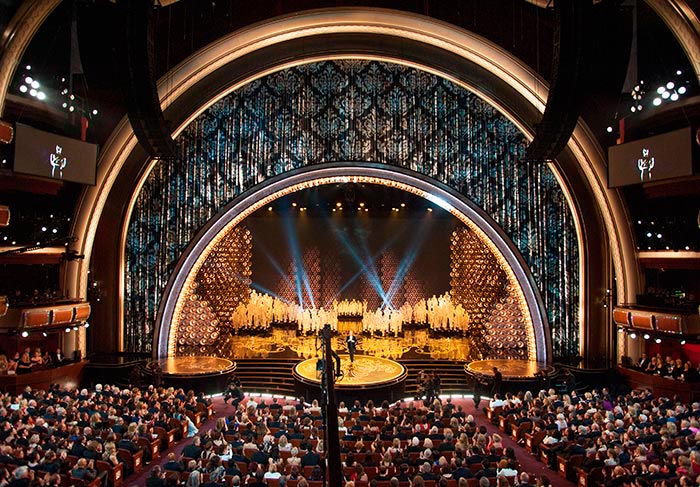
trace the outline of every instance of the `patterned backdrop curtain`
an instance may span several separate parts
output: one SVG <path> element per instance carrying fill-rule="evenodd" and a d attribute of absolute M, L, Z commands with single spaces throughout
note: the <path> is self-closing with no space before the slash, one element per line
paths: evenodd
<path fill-rule="evenodd" d="M 526 143 L 523 134 L 503 115 L 473 93 L 433 74 L 397 64 L 359 60 L 355 61 L 326 61 L 290 68 L 252 82 L 215 103 L 188 126 L 177 139 L 180 155 L 177 161 L 157 164 L 142 188 L 129 223 L 126 257 L 125 345 L 129 351 L 151 351 L 155 317 L 166 284 L 182 252 L 201 226 L 235 197 L 272 176 L 313 164 L 344 161 L 365 161 L 403 167 L 446 183 L 477 204 L 496 220 L 524 255 L 542 295 L 551 328 L 554 357 L 578 354 L 579 255 L 573 219 L 561 190 L 548 166 L 522 160 Z"/>

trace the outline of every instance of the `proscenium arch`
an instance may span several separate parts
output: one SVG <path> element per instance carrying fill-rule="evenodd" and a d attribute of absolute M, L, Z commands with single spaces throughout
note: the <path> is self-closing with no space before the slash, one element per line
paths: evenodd
<path fill-rule="evenodd" d="M 492 104 L 529 137 L 546 104 L 547 88 L 536 74 L 506 52 L 485 39 L 446 23 L 409 13 L 371 9 L 332 9 L 304 13 L 272 20 L 225 37 L 192 56 L 166 76 L 159 85 L 162 104 L 168 116 L 180 124 L 175 136 L 195 117 L 222 96 L 249 81 L 272 71 L 314 60 L 356 57 L 405 63 L 457 82 Z M 98 183 L 82 194 L 73 232 L 78 238 L 74 248 L 88 257 L 85 261 L 68 263 L 66 287 L 73 296 L 86 296 L 87 272 L 99 225 L 113 226 L 114 218 L 121 218 L 121 230 L 101 231 L 99 244 L 119 245 L 118 255 L 107 265 L 120 270 L 115 274 L 121 281 L 110 298 L 102 300 L 104 306 L 112 298 L 111 320 L 120 330 L 123 323 L 123 250 L 130 210 L 139 187 L 149 169 L 148 159 L 139 147 L 127 119 L 123 120 L 105 146 L 98 169 Z M 619 195 L 605 186 L 605 158 L 592 133 L 580 122 L 565 152 L 569 163 L 569 173 L 556 166 L 551 166 L 568 200 L 574 219 L 580 226 L 584 211 L 579 205 L 595 208 L 594 213 L 586 213 L 586 219 L 599 218 L 608 239 L 587 235 L 584 227 L 579 233 L 581 268 L 581 324 L 585 323 L 588 315 L 601 312 L 591 296 L 598 289 L 586 290 L 584 268 L 589 254 L 610 255 L 617 277 L 618 302 L 633 302 L 636 294 L 636 266 L 631 234 Z M 610 241 L 610 248 L 584 250 L 589 242 Z M 129 184 L 130 198 L 114 193 L 124 193 L 124 183 Z M 591 337 L 581 333 L 581 345 Z M 578 177 L 579 189 L 571 182 Z M 120 192 L 111 191 L 117 183 Z M 231 65 L 238 69 L 232 76 Z"/>
<path fill-rule="evenodd" d="M 487 244 L 515 286 L 527 322 L 525 326 L 528 331 L 528 348 L 531 358 L 544 363 L 551 362 L 551 337 L 544 307 L 534 279 L 518 249 L 494 220 L 473 202 L 449 187 L 426 176 L 401 168 L 379 164 L 353 162 L 343 163 L 320 164 L 277 176 L 257 185 L 228 204 L 204 226 L 185 250 L 168 282 L 156 321 L 153 352 L 155 359 L 174 355 L 175 335 L 172 325 L 177 320 L 178 306 L 203 263 L 218 241 L 253 212 L 286 194 L 308 187 L 321 185 L 354 182 L 392 186 L 425 198 L 450 213 L 478 234 L 481 240 Z"/>

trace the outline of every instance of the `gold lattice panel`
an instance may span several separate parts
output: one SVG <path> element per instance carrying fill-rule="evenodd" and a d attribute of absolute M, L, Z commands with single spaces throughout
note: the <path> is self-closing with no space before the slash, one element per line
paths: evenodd
<path fill-rule="evenodd" d="M 251 232 L 244 225 L 233 228 L 220 242 L 205 260 L 195 278 L 191 291 L 184 302 L 178 326 L 177 347 L 178 354 L 207 353 L 217 353 L 223 345 L 220 337 L 222 330 L 231 327 L 230 319 L 237 305 L 248 301 L 250 294 L 252 246 Z"/>
<path fill-rule="evenodd" d="M 329 253 L 324 253 L 322 260 L 322 265 L 323 271 L 321 275 L 321 282 L 320 305 L 328 310 L 332 309 L 333 301 L 337 299 L 341 288 L 341 270 L 339 260 Z"/>
<path fill-rule="evenodd" d="M 209 303 L 201 299 L 194 293 L 188 296 L 183 304 L 180 322 L 178 327 L 177 348 L 178 355 L 206 354 L 216 353 L 217 345 L 220 337 L 219 322 L 212 310 Z"/>
<path fill-rule="evenodd" d="M 286 267 L 287 271 L 287 275 L 280 276 L 277 287 L 277 295 L 282 299 L 290 303 L 296 303 L 300 305 L 296 290 L 295 279 L 296 267 L 290 257 Z"/>
<path fill-rule="evenodd" d="M 425 283 L 412 267 L 407 273 L 404 282 L 405 298 L 405 302 L 413 307 L 422 299 L 425 297 L 424 285 Z"/>
<path fill-rule="evenodd" d="M 452 235 L 450 248 L 451 256 L 451 297 L 454 304 L 460 304 L 469 312 L 471 332 L 477 341 L 481 341 L 489 357 L 518 358 L 528 358 L 528 341 L 525 320 L 517 294 L 508 280 L 507 275 L 496 257 L 476 234 L 466 227 L 456 228 Z"/>
<path fill-rule="evenodd" d="M 321 271 L 320 252 L 317 247 L 311 247 L 304 252 L 303 259 L 303 263 L 306 274 L 308 288 L 304 285 L 305 303 L 305 307 L 320 308 L 322 303 L 319 304 L 321 283 Z"/>
<path fill-rule="evenodd" d="M 393 296 L 386 296 L 390 299 L 389 306 L 395 309 L 399 307 L 403 304 L 403 295 L 402 291 L 403 283 L 394 283 L 395 289 L 392 290 L 392 285 L 399 268 L 399 258 L 395 252 L 389 251 L 382 254 L 380 260 L 380 279 L 382 287 L 385 293 L 393 292 Z"/>

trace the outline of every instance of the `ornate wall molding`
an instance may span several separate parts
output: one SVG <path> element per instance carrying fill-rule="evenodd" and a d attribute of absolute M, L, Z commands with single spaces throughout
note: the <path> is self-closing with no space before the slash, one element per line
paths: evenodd
<path fill-rule="evenodd" d="M 18 66 L 26 49 L 45 20 L 61 2 L 60 0 L 26 0 L 21 3 L 17 11 L 5 28 L 0 39 L 0 50 L 3 54 L 0 58 L 0 117 L 3 114 L 7 95 L 9 88 Z"/>
<path fill-rule="evenodd" d="M 673 34 L 686 54 L 695 73 L 696 79 L 700 82 L 700 19 L 697 12 L 684 0 L 668 0 L 664 1 L 654 0 L 645 0 L 647 4 L 651 7 L 662 20 Z"/>
<path fill-rule="evenodd" d="M 524 104 L 539 112 L 543 112 L 547 94 L 546 86 L 533 71 L 502 49 L 480 37 L 445 23 L 417 15 L 386 10 L 364 9 L 332 9 L 304 13 L 277 19 L 235 33 L 212 44 L 184 62 L 167 75 L 160 83 L 161 101 L 164 107 L 170 106 L 190 90 L 228 64 L 254 52 L 300 39 L 312 44 L 314 37 L 335 33 L 391 36 L 418 42 L 464 59 L 489 73 L 522 98 Z M 617 277 L 617 294 L 619 302 L 633 302 L 636 296 L 637 276 L 633 242 L 621 200 L 616 191 L 607 189 L 605 182 L 605 157 L 594 138 L 583 124 L 579 123 L 568 147 L 581 169 L 596 201 L 610 241 L 613 266 Z M 98 169 L 98 184 L 84 193 L 75 223 L 74 234 L 79 237 L 75 248 L 87 257 L 84 262 L 71 264 L 67 274 L 68 289 L 77 295 L 85 295 L 87 270 L 97 227 L 113 185 L 136 144 L 133 132 L 124 120 L 105 146 Z M 531 130 L 509 104 L 479 89 L 468 87 L 498 108 L 526 134 L 531 134 Z M 247 79 L 217 92 L 191 110 L 192 115 L 179 126 L 178 133 L 213 102 L 246 83 Z M 374 53 L 362 52 L 353 57 L 401 62 L 399 57 L 382 55 L 383 43 L 376 43 Z M 316 60 L 306 58 L 301 53 L 296 61 L 280 60 L 274 68 L 265 68 L 272 72 L 291 65 Z M 432 67 L 427 62 L 421 68 L 455 81 L 455 76 Z M 253 77 L 259 77 L 267 73 L 259 72 Z M 574 202 L 570 202 L 572 209 L 577 207 Z M 118 298 L 123 299 L 123 289 Z"/>

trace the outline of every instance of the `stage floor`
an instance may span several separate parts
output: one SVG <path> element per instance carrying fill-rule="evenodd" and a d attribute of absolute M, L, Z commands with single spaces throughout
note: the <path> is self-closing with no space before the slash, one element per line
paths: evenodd
<path fill-rule="evenodd" d="M 494 376 L 493 367 L 497 367 L 501 373 L 504 380 L 530 379 L 535 377 L 535 374 L 543 370 L 548 374 L 555 370 L 546 364 L 541 362 L 522 360 L 494 359 L 486 360 L 475 361 L 468 363 L 465 367 L 465 371 L 478 375 L 489 377 Z"/>
<path fill-rule="evenodd" d="M 230 360 L 218 357 L 208 356 L 179 356 L 158 360 L 163 372 L 163 376 L 186 376 L 190 377 L 194 376 L 224 373 L 228 371 L 234 367 L 234 363 Z"/>
<path fill-rule="evenodd" d="M 342 376 L 336 380 L 336 388 L 358 388 L 382 386 L 399 382 L 405 379 L 407 374 L 406 367 L 395 361 L 380 357 L 368 355 L 355 355 L 354 363 L 350 362 L 349 355 L 340 355 Z M 299 362 L 294 368 L 294 375 L 300 380 L 307 383 L 320 384 L 320 380 L 317 376 L 317 357 Z"/>
<path fill-rule="evenodd" d="M 467 361 L 474 354 L 479 352 L 472 347 L 472 342 L 470 338 L 459 336 L 441 336 L 424 329 L 404 329 L 403 334 L 397 337 L 391 336 L 370 336 L 355 332 L 359 339 L 358 350 L 369 356 L 381 357 L 393 360 L 431 358 L 437 360 Z M 233 335 L 226 338 L 227 342 L 223 347 L 222 356 L 235 360 L 251 358 L 264 358 L 268 357 L 308 359 L 316 356 L 317 342 L 315 335 L 298 335 L 295 330 L 272 328 L 263 334 Z M 332 337 L 333 343 L 332 348 L 339 353 L 348 353 L 345 341 L 346 333 Z"/>

